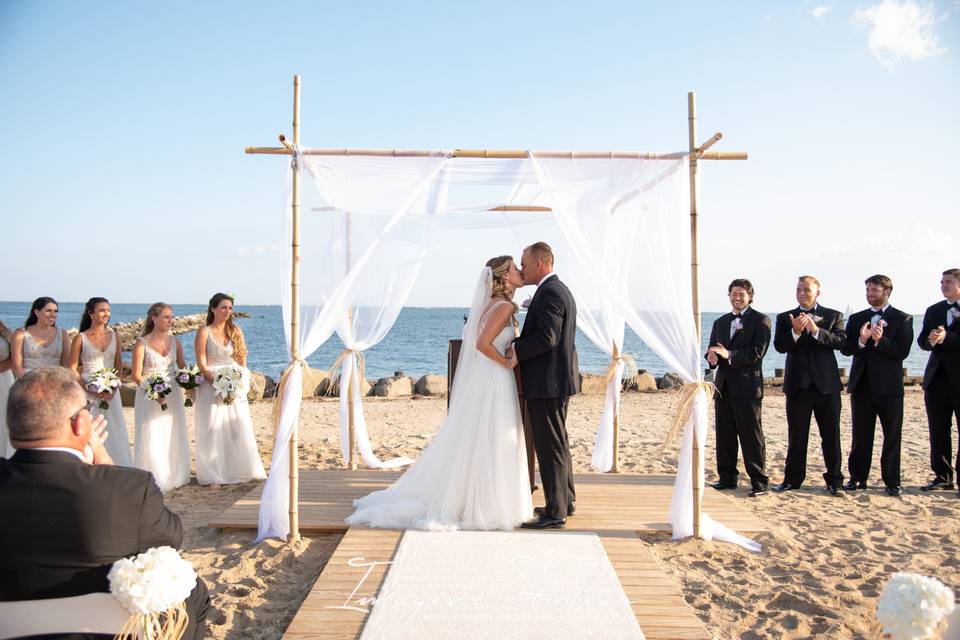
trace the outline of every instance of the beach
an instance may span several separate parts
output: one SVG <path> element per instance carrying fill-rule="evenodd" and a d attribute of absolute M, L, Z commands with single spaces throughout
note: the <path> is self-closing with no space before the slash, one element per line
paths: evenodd
<path fill-rule="evenodd" d="M 756 537 L 764 550 L 755 554 L 732 544 L 691 539 L 673 541 L 664 535 L 644 535 L 644 540 L 665 571 L 674 578 L 709 633 L 718 638 L 881 638 L 881 630 L 875 619 L 876 603 L 886 579 L 897 570 L 935 576 L 956 589 L 960 584 L 960 501 L 956 491 L 925 493 L 917 488 L 929 479 L 927 429 L 921 390 L 906 389 L 902 458 L 904 496 L 888 498 L 879 480 L 879 425 L 869 489 L 833 499 L 824 491 L 819 440 L 814 426 L 809 444 L 807 480 L 800 491 L 749 498 L 745 479 L 731 497 L 769 525 L 771 530 Z M 336 546 L 341 535 L 307 535 L 294 547 L 273 539 L 254 546 L 252 532 L 211 530 L 206 522 L 256 486 L 255 482 L 214 489 L 192 483 L 167 494 L 167 504 L 184 520 L 184 553 L 210 588 L 213 606 L 209 620 L 209 638 L 280 638 Z M 676 444 L 661 455 L 661 444 L 675 412 L 677 394 L 662 392 L 622 394 L 620 467 L 623 473 L 674 474 L 677 457 Z M 417 458 L 446 412 L 445 397 L 408 397 L 396 399 L 368 398 L 364 402 L 368 431 L 380 459 L 402 455 Z M 300 465 L 304 469 L 341 469 L 337 399 L 305 399 L 302 411 Z M 572 397 L 567 422 L 576 472 L 588 472 L 603 397 L 592 394 Z M 781 481 L 787 438 L 783 394 L 768 388 L 763 415 L 770 483 Z M 267 464 L 272 451 L 271 402 L 251 404 L 259 446 Z M 844 394 L 842 429 L 844 455 L 850 450 L 849 397 Z M 712 426 L 705 451 L 707 481 L 716 480 Z M 132 442 L 133 410 L 128 408 L 124 413 Z"/>

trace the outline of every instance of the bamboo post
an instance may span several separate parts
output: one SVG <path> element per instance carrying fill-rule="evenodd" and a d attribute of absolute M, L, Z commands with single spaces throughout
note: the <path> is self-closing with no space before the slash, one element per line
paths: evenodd
<path fill-rule="evenodd" d="M 701 319 L 699 293 L 699 248 L 698 225 L 698 149 L 696 145 L 696 115 L 695 92 L 688 92 L 688 135 L 690 156 L 689 160 L 690 182 L 691 263 L 692 304 L 696 330 L 697 348 L 700 349 L 701 331 Z M 693 510 L 693 535 L 701 538 L 702 472 L 700 465 L 700 444 L 697 437 L 696 429 L 693 429 L 692 448 L 692 488 Z"/>
<path fill-rule="evenodd" d="M 291 353 L 294 360 L 300 357 L 299 346 L 299 323 L 300 229 L 300 184 L 298 167 L 292 166 L 292 239 L 291 250 L 292 254 L 291 293 Z M 289 542 L 300 541 L 298 504 L 299 486 L 298 452 L 299 436 L 299 418 L 289 444 Z M 294 75 L 294 101 L 292 126 L 293 130 L 293 145 L 299 145 L 300 75 Z"/>
<path fill-rule="evenodd" d="M 613 409 L 613 436 L 612 440 L 613 454 L 613 460 L 611 469 L 611 473 L 619 473 L 618 459 L 619 447 L 619 403 L 615 401 Z M 616 366 L 620 353 L 619 348 L 614 340 L 612 352 L 612 366 Z M 615 380 L 615 382 L 620 383 L 620 380 Z"/>
<path fill-rule="evenodd" d="M 349 453 L 347 462 L 349 470 L 357 470 L 355 439 L 355 411 L 353 398 L 356 381 L 356 364 L 350 370 L 348 382 L 348 449 Z M 345 278 L 349 273 L 352 267 L 352 224 L 350 212 L 345 212 L 345 253 L 346 267 Z M 348 322 L 351 340 L 353 339 L 352 308 L 348 312 Z"/>

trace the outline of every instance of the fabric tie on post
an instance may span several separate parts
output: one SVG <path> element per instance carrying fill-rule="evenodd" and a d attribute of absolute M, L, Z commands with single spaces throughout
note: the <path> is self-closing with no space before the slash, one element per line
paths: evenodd
<path fill-rule="evenodd" d="M 298 356 L 292 358 L 290 362 L 281 375 L 276 386 L 271 413 L 271 423 L 273 426 L 273 433 L 276 434 L 280 419 L 281 400 L 289 379 L 290 373 L 295 366 L 299 365 L 306 369 L 309 366 L 303 358 Z"/>
<path fill-rule="evenodd" d="M 342 368 L 346 359 L 352 354 L 357 358 L 358 363 L 359 379 L 362 380 L 365 378 L 365 358 L 361 350 L 346 348 L 341 351 L 329 370 L 332 372 L 339 367 Z M 325 395 L 332 396 L 334 385 L 331 383 L 328 387 Z"/>
<path fill-rule="evenodd" d="M 701 380 L 699 381 L 685 383 L 681 388 L 680 393 L 680 401 L 674 421 L 671 427 L 668 431 L 660 451 L 662 453 L 667 449 L 686 423 L 690 418 L 696 396 L 698 392 L 703 391 L 709 398 L 718 392 L 716 386 L 711 382 Z"/>

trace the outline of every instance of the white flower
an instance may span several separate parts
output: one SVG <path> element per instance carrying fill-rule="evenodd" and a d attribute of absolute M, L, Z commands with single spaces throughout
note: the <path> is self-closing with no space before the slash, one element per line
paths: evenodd
<path fill-rule="evenodd" d="M 239 395 L 246 394 L 249 389 L 249 371 L 243 367 L 235 366 L 228 366 L 218 369 L 213 378 L 212 385 L 215 391 L 225 404 L 230 404 Z"/>
<path fill-rule="evenodd" d="M 937 638 L 947 617 L 955 608 L 955 598 L 952 590 L 937 579 L 910 573 L 895 573 L 886 584 L 878 604 L 877 618 L 883 627 L 884 632 L 890 635 L 893 640 L 916 640 Z"/>
<path fill-rule="evenodd" d="M 133 558 L 125 558 L 115 561 L 109 573 L 110 592 L 123 607 L 132 614 L 157 614 L 172 608 L 185 600 L 196 585 L 196 576 L 191 563 L 183 559 L 175 549 L 166 546 L 153 548 Z"/>

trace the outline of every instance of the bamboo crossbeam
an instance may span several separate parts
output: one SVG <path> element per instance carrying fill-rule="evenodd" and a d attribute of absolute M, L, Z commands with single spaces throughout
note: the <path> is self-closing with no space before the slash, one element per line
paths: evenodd
<path fill-rule="evenodd" d="M 350 149 L 302 148 L 299 153 L 306 156 L 353 156 L 376 157 L 423 157 L 447 155 L 456 158 L 521 159 L 527 157 L 528 152 L 521 150 L 457 150 L 450 152 L 423 150 L 373 149 Z M 659 153 L 655 152 L 597 151 L 532 151 L 534 155 L 540 158 L 564 158 L 581 160 L 600 159 L 620 159 L 657 160 L 678 159 L 688 156 L 688 152 Z M 705 152 L 698 156 L 702 160 L 748 160 L 748 152 L 733 152 Z M 243 150 L 246 154 L 263 155 L 289 155 L 293 152 L 288 147 L 247 147 Z"/>

